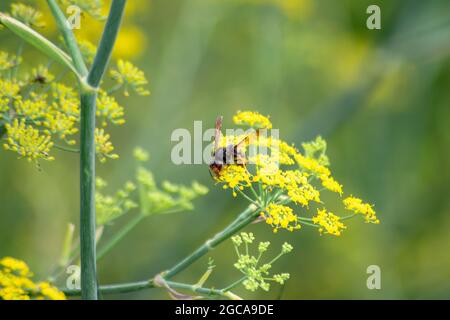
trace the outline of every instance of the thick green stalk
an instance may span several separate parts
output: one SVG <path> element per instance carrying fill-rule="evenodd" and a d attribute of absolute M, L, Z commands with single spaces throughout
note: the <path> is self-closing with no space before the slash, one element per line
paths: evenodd
<path fill-rule="evenodd" d="M 255 220 L 256 216 L 256 206 L 250 205 L 247 209 L 242 212 L 234 221 L 223 230 L 207 241 L 196 250 L 169 270 L 162 274 L 165 280 L 169 279 L 188 267 L 218 245 Z M 153 278 L 151 279 L 142 281 L 108 285 L 100 286 L 100 290 L 103 294 L 120 293 L 132 292 L 155 287 Z M 73 290 L 63 290 L 67 295 L 72 296 L 79 295 L 80 291 L 75 289 Z M 221 293 L 225 293 L 223 289 Z"/>
<path fill-rule="evenodd" d="M 250 205 L 244 212 L 239 215 L 237 219 L 238 223 L 231 223 L 231 225 L 223 230 L 217 234 L 212 238 L 208 240 L 201 246 L 187 257 L 181 261 L 165 273 L 163 276 L 166 280 L 171 278 L 206 254 L 208 252 L 213 249 L 222 242 L 230 237 L 253 221 L 255 217 L 253 214 L 256 208 L 254 205 Z"/>
<path fill-rule="evenodd" d="M 94 93 L 85 93 L 81 95 L 80 135 L 80 232 L 80 246 L 81 268 L 81 278 L 82 298 L 91 300 L 98 298 L 96 269 L 96 254 L 95 233 L 96 227 L 95 204 L 95 142 L 94 138 L 95 126 L 96 101 L 97 95 L 94 91 Z"/>
<path fill-rule="evenodd" d="M 80 245 L 81 267 L 81 277 L 82 299 L 97 299 L 98 295 L 96 265 L 96 249 L 95 234 L 96 230 L 95 203 L 95 142 L 94 138 L 95 128 L 95 123 L 96 101 L 97 95 L 95 91 L 87 90 L 86 79 L 88 74 L 88 70 L 82 56 L 73 33 L 64 14 L 60 9 L 55 0 L 47 0 L 47 2 L 68 48 L 75 68 L 82 79 L 80 79 L 80 108 L 81 112 L 80 117 L 80 220 Z"/>
<path fill-rule="evenodd" d="M 81 94 L 81 108 L 80 125 L 81 129 L 80 148 L 80 169 L 81 173 L 80 180 L 81 192 L 80 215 L 80 247 L 81 269 L 81 288 L 82 298 L 91 300 L 98 299 L 98 294 L 96 270 L 96 257 L 95 234 L 96 221 L 95 208 L 95 125 L 96 105 L 97 91 L 88 91 Z M 109 59 L 110 59 L 122 18 L 126 0 L 113 0 L 107 21 L 97 53 L 91 70 L 88 75 L 88 83 L 91 87 L 98 88 L 107 67 Z"/>
<path fill-rule="evenodd" d="M 119 30 L 124 11 L 126 0 L 113 0 L 106 24 L 92 67 L 88 76 L 88 83 L 92 86 L 96 88 L 98 87 L 102 79 L 110 59 Z"/>
<path fill-rule="evenodd" d="M 152 279 L 147 281 L 132 282 L 128 283 L 113 285 L 109 285 L 101 286 L 101 290 L 102 294 L 114 294 L 131 292 L 156 287 Z M 198 287 L 194 285 L 187 284 L 169 281 L 165 281 L 171 288 L 178 289 L 183 289 L 192 291 L 197 293 L 209 295 L 224 295 L 227 290 L 213 289 Z M 65 293 L 68 296 L 75 296 L 79 295 L 79 290 L 66 290 Z"/>

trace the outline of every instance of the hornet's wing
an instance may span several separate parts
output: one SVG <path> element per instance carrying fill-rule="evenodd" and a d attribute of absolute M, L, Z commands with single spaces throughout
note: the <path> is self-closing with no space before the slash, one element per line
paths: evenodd
<path fill-rule="evenodd" d="M 222 136 L 221 130 L 223 118 L 224 117 L 221 116 L 217 117 L 215 125 L 215 138 L 214 149 L 214 153 L 217 154 L 217 150 L 219 150 L 220 141 Z"/>

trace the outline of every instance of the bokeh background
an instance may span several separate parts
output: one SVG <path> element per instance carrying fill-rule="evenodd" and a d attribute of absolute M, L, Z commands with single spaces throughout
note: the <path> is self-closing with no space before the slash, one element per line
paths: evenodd
<path fill-rule="evenodd" d="M 213 184 L 206 165 L 175 166 L 170 160 L 172 130 L 179 128 L 193 129 L 193 120 L 202 120 L 206 126 L 212 126 L 216 115 L 225 115 L 225 127 L 232 127 L 231 116 L 238 110 L 256 110 L 271 117 L 282 138 L 297 145 L 320 134 L 326 138 L 333 171 L 348 193 L 358 195 L 375 204 L 381 225 L 366 225 L 359 219 L 350 220 L 342 237 L 319 236 L 315 229 L 303 228 L 300 232 L 275 234 L 261 223 L 250 227 L 259 240 L 270 240 L 275 246 L 288 240 L 296 250 L 275 265 L 275 270 L 292 273 L 284 288 L 274 285 L 270 293 L 235 290 L 245 298 L 281 299 L 383 299 L 450 298 L 450 158 L 450 2 L 446 0 L 226 0 L 222 1 L 204 0 L 129 0 L 126 18 L 115 55 L 127 57 L 143 69 L 150 81 L 151 96 L 120 99 L 126 108 L 126 124 L 112 130 L 112 138 L 121 159 L 98 166 L 98 174 L 109 182 L 112 191 L 121 186 L 134 172 L 133 148 L 138 145 L 151 151 L 149 166 L 159 181 L 166 179 L 187 183 L 194 179 L 210 187 L 210 193 L 197 201 L 195 211 L 147 218 L 108 255 L 98 263 L 100 284 L 146 279 L 171 266 L 228 223 L 247 205 Z M 78 225 L 78 157 L 72 153 L 56 152 L 57 161 L 42 164 L 42 171 L 3 149 L 0 153 L 0 256 L 13 256 L 27 261 L 38 277 L 45 278 L 59 257 L 67 222 Z M 217 287 L 226 285 L 240 277 L 231 265 L 236 259 L 229 241 L 210 253 L 217 266 L 208 284 Z M 204 258 L 175 278 L 193 284 L 205 270 L 208 259 Z M 370 265 L 380 265 L 382 277 L 382 290 L 368 290 L 366 268 Z M 368 30 L 366 9 L 372 3 L 381 7 L 382 30 Z M 153 289 L 109 298 L 140 299 L 169 298 L 163 290 Z M 15 50 L 18 43 L 15 37 L 3 29 L 0 33 L 1 48 Z M 27 46 L 25 64 L 34 65 L 47 59 Z M 101 23 L 85 32 L 94 40 L 100 36 Z M 109 228 L 105 237 L 130 218 L 130 213 Z M 0 10 L 8 10 L 10 1 L 1 1 Z M 26 1 L 45 9 L 45 1 Z M 56 35 L 51 23 L 43 33 Z"/>

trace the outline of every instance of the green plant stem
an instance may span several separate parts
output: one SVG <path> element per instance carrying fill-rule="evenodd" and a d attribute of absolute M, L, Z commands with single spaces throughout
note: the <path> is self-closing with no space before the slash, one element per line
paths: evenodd
<path fill-rule="evenodd" d="M 95 239 L 96 227 L 95 204 L 95 142 L 94 138 L 95 126 L 96 93 L 81 94 L 80 136 L 80 237 L 81 278 L 82 299 L 98 299 L 96 269 L 96 250 Z"/>
<path fill-rule="evenodd" d="M 80 247 L 81 269 L 81 291 L 83 299 L 98 299 L 98 295 L 96 271 L 96 256 L 95 233 L 96 221 L 95 208 L 95 124 L 97 91 L 88 92 L 81 93 L 81 108 L 80 125 L 81 129 L 80 150 L 81 192 L 80 215 Z M 110 59 L 122 18 L 126 0 L 113 0 L 111 6 L 108 18 L 92 68 L 88 75 L 88 85 L 94 88 L 98 88 L 107 66 Z"/>
<path fill-rule="evenodd" d="M 88 70 L 84 61 L 82 55 L 80 51 L 75 37 L 70 27 L 66 17 L 59 7 L 55 0 L 47 0 L 47 2 L 53 15 L 55 18 L 58 28 L 62 34 L 65 42 L 72 58 L 74 65 L 80 75 L 84 77 L 88 74 Z"/>
<path fill-rule="evenodd" d="M 55 144 L 54 146 L 55 148 L 60 150 L 63 151 L 74 153 L 80 153 L 80 150 L 78 149 L 76 149 L 64 146 L 58 145 Z"/>
<path fill-rule="evenodd" d="M 250 202 L 256 205 L 259 205 L 258 202 L 257 202 L 251 198 L 245 193 L 241 190 L 240 191 L 239 187 L 237 187 L 233 190 L 236 191 L 238 191 L 242 196 Z"/>
<path fill-rule="evenodd" d="M 250 205 L 247 209 L 242 212 L 233 222 L 220 232 L 210 239 L 173 267 L 162 274 L 166 281 L 185 269 L 221 243 L 252 222 L 257 217 L 256 210 L 257 209 L 254 205 Z M 155 287 L 153 278 L 151 279 L 142 281 L 125 283 L 100 286 L 99 290 L 104 294 L 132 292 Z M 80 290 L 72 289 L 74 290 L 63 290 L 68 296 L 76 296 L 80 294 Z M 222 294 L 227 293 L 222 290 Z"/>
<path fill-rule="evenodd" d="M 23 40 L 34 47 L 42 52 L 52 59 L 60 63 L 71 70 L 77 77 L 81 82 L 81 76 L 78 72 L 73 63 L 72 58 L 50 41 L 34 30 L 16 19 L 5 14 L 0 11 L 0 23 L 4 25 Z"/>
<path fill-rule="evenodd" d="M 21 55 L 22 56 L 24 45 L 25 43 L 23 39 L 21 39 L 21 40 L 16 53 L 16 59 L 20 59 Z M 12 78 L 15 78 L 17 76 L 19 69 L 19 65 L 17 62 L 17 65 L 15 65 L 12 71 L 12 75 L 11 73 Z"/>
<path fill-rule="evenodd" d="M 110 59 L 113 49 L 119 30 L 124 11 L 126 0 L 113 0 L 111 6 L 107 21 L 102 36 L 91 70 L 88 76 L 88 84 L 95 88 L 98 87 L 102 79 Z"/>
<path fill-rule="evenodd" d="M 262 207 L 261 205 L 255 206 L 257 205 L 250 205 L 247 209 L 240 214 L 227 228 L 231 228 L 236 225 L 238 224 L 248 216 L 248 211 L 246 210 L 254 210 L 251 212 L 255 212 L 257 209 L 261 209 Z"/>
<path fill-rule="evenodd" d="M 247 279 L 247 276 L 245 276 L 243 277 L 231 284 L 222 290 L 224 291 L 228 291 L 240 284 L 246 279 Z"/>
<path fill-rule="evenodd" d="M 355 214 L 351 214 L 340 218 L 341 222 L 343 220 L 347 220 L 352 218 L 357 214 L 353 213 Z"/>
<path fill-rule="evenodd" d="M 139 214 L 134 217 L 110 239 L 109 240 L 104 246 L 102 246 L 98 252 L 97 257 L 97 261 L 99 260 L 105 255 L 122 239 L 138 224 L 146 217 L 142 214 Z"/>
<path fill-rule="evenodd" d="M 80 79 L 80 88 L 81 92 L 80 99 L 80 107 L 81 111 L 80 116 L 80 246 L 81 268 L 81 278 L 82 298 L 92 300 L 98 299 L 98 295 L 96 265 L 96 243 L 95 238 L 96 228 L 95 205 L 95 141 L 94 137 L 95 129 L 96 103 L 97 96 L 96 92 L 86 92 L 85 78 L 89 73 L 79 49 L 74 35 L 68 24 L 66 17 L 60 9 L 55 0 L 46 0 L 55 18 L 58 28 L 62 34 L 71 56 L 75 68 L 78 73 L 83 79 Z"/>
<path fill-rule="evenodd" d="M 97 252 L 96 256 L 97 262 L 116 246 L 126 235 L 132 231 L 134 227 L 142 221 L 147 215 L 141 212 L 126 224 L 116 233 L 109 239 L 106 244 L 101 247 Z M 51 271 L 52 277 L 50 278 L 56 278 L 60 276 L 64 271 L 64 269 L 67 265 L 67 264 L 72 262 L 78 257 L 77 251 L 79 248 L 78 246 L 71 249 L 70 255 L 68 259 L 68 263 L 63 265 L 56 266 L 52 272 Z M 174 213 L 182 210 L 180 209 L 175 209 L 164 212 L 163 214 Z M 98 240 L 97 242 L 97 248 L 98 246 Z"/>
<path fill-rule="evenodd" d="M 127 283 L 121 284 L 109 285 L 101 286 L 101 290 L 102 294 L 108 294 L 127 293 L 156 287 L 152 278 L 151 280 L 134 282 Z M 198 293 L 208 295 L 217 295 L 224 296 L 228 290 L 222 289 L 211 289 L 188 284 L 170 281 L 165 281 L 169 286 L 174 289 L 183 289 L 192 291 Z M 79 295 L 79 290 L 66 290 L 65 293 L 68 296 L 75 296 Z"/>
<path fill-rule="evenodd" d="M 181 261 L 176 265 L 166 272 L 163 276 L 166 280 L 171 278 L 206 254 L 213 249 L 222 242 L 230 237 L 253 221 L 255 218 L 254 214 L 255 208 L 254 206 L 249 206 L 245 211 L 238 216 L 239 223 L 231 223 L 230 225 L 210 239 L 208 240 L 201 246 L 187 257 Z"/>
<path fill-rule="evenodd" d="M 141 281 L 122 283 L 118 284 L 104 285 L 100 286 L 99 289 L 102 294 L 110 294 L 125 293 L 137 291 L 145 289 L 154 288 L 155 286 L 153 282 L 153 278 L 148 280 Z M 68 296 L 80 296 L 80 290 L 76 289 L 60 289 Z"/>
<path fill-rule="evenodd" d="M 227 290 L 217 289 L 212 289 L 208 288 L 200 287 L 193 285 L 176 282 L 170 281 L 166 281 L 167 285 L 172 288 L 176 289 L 180 289 L 189 290 L 193 292 L 198 293 L 205 295 L 216 296 L 223 296 L 224 294 Z"/>

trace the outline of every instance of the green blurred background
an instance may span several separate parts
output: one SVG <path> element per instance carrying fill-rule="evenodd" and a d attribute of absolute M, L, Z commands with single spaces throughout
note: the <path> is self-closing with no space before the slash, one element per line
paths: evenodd
<path fill-rule="evenodd" d="M 270 293 L 235 291 L 246 298 L 271 299 L 307 299 L 330 298 L 347 299 L 450 298 L 450 206 L 449 195 L 450 173 L 450 2 L 446 0 L 345 0 L 230 0 L 224 1 L 202 0 L 131 0 L 124 26 L 134 51 L 132 61 L 143 69 L 150 81 L 151 96 L 120 99 L 126 108 L 126 124 L 112 130 L 112 139 L 121 158 L 98 166 L 98 174 L 108 181 L 112 190 L 121 186 L 134 172 L 133 149 L 137 144 L 151 152 L 150 168 L 159 181 L 165 179 L 187 183 L 194 179 L 210 187 L 210 194 L 197 200 L 194 212 L 149 217 L 98 264 L 100 284 L 146 279 L 171 266 L 228 223 L 247 205 L 214 185 L 206 165 L 175 166 L 170 160 L 172 130 L 179 128 L 193 129 L 193 120 L 203 120 L 205 126 L 212 126 L 216 115 L 225 115 L 225 127 L 232 127 L 231 117 L 238 110 L 256 110 L 271 117 L 282 138 L 297 145 L 320 134 L 326 138 L 334 175 L 344 186 L 346 193 L 358 195 L 375 205 L 381 225 L 365 225 L 360 218 L 352 220 L 341 237 L 320 236 L 315 229 L 303 228 L 300 232 L 275 234 L 262 223 L 248 227 L 258 239 L 280 244 L 288 240 L 296 250 L 275 265 L 275 270 L 292 273 L 284 289 L 274 285 Z M 72 153 L 56 152 L 57 161 L 42 164 L 42 171 L 2 149 L 0 159 L 0 256 L 13 256 L 27 261 L 38 277 L 45 277 L 59 257 L 67 222 L 74 222 L 78 226 L 78 157 Z M 211 253 L 217 267 L 207 284 L 217 287 L 227 285 L 240 276 L 232 266 L 235 258 L 231 244 L 227 242 Z M 204 258 L 175 278 L 193 284 L 205 270 L 208 259 Z M 382 30 L 368 30 L 366 9 L 372 3 L 381 7 Z M 370 264 L 381 267 L 381 290 L 368 290 L 366 269 Z M 169 298 L 163 290 L 153 289 L 108 298 L 142 299 Z M 4 29 L 0 34 L 1 47 L 15 50 L 18 40 Z M 32 65 L 47 60 L 28 46 L 24 63 Z M 106 237 L 129 218 L 124 217 L 107 231 Z M 0 10 L 8 10 L 9 1 L 1 1 Z M 43 7 L 46 1 L 25 1 Z"/>

